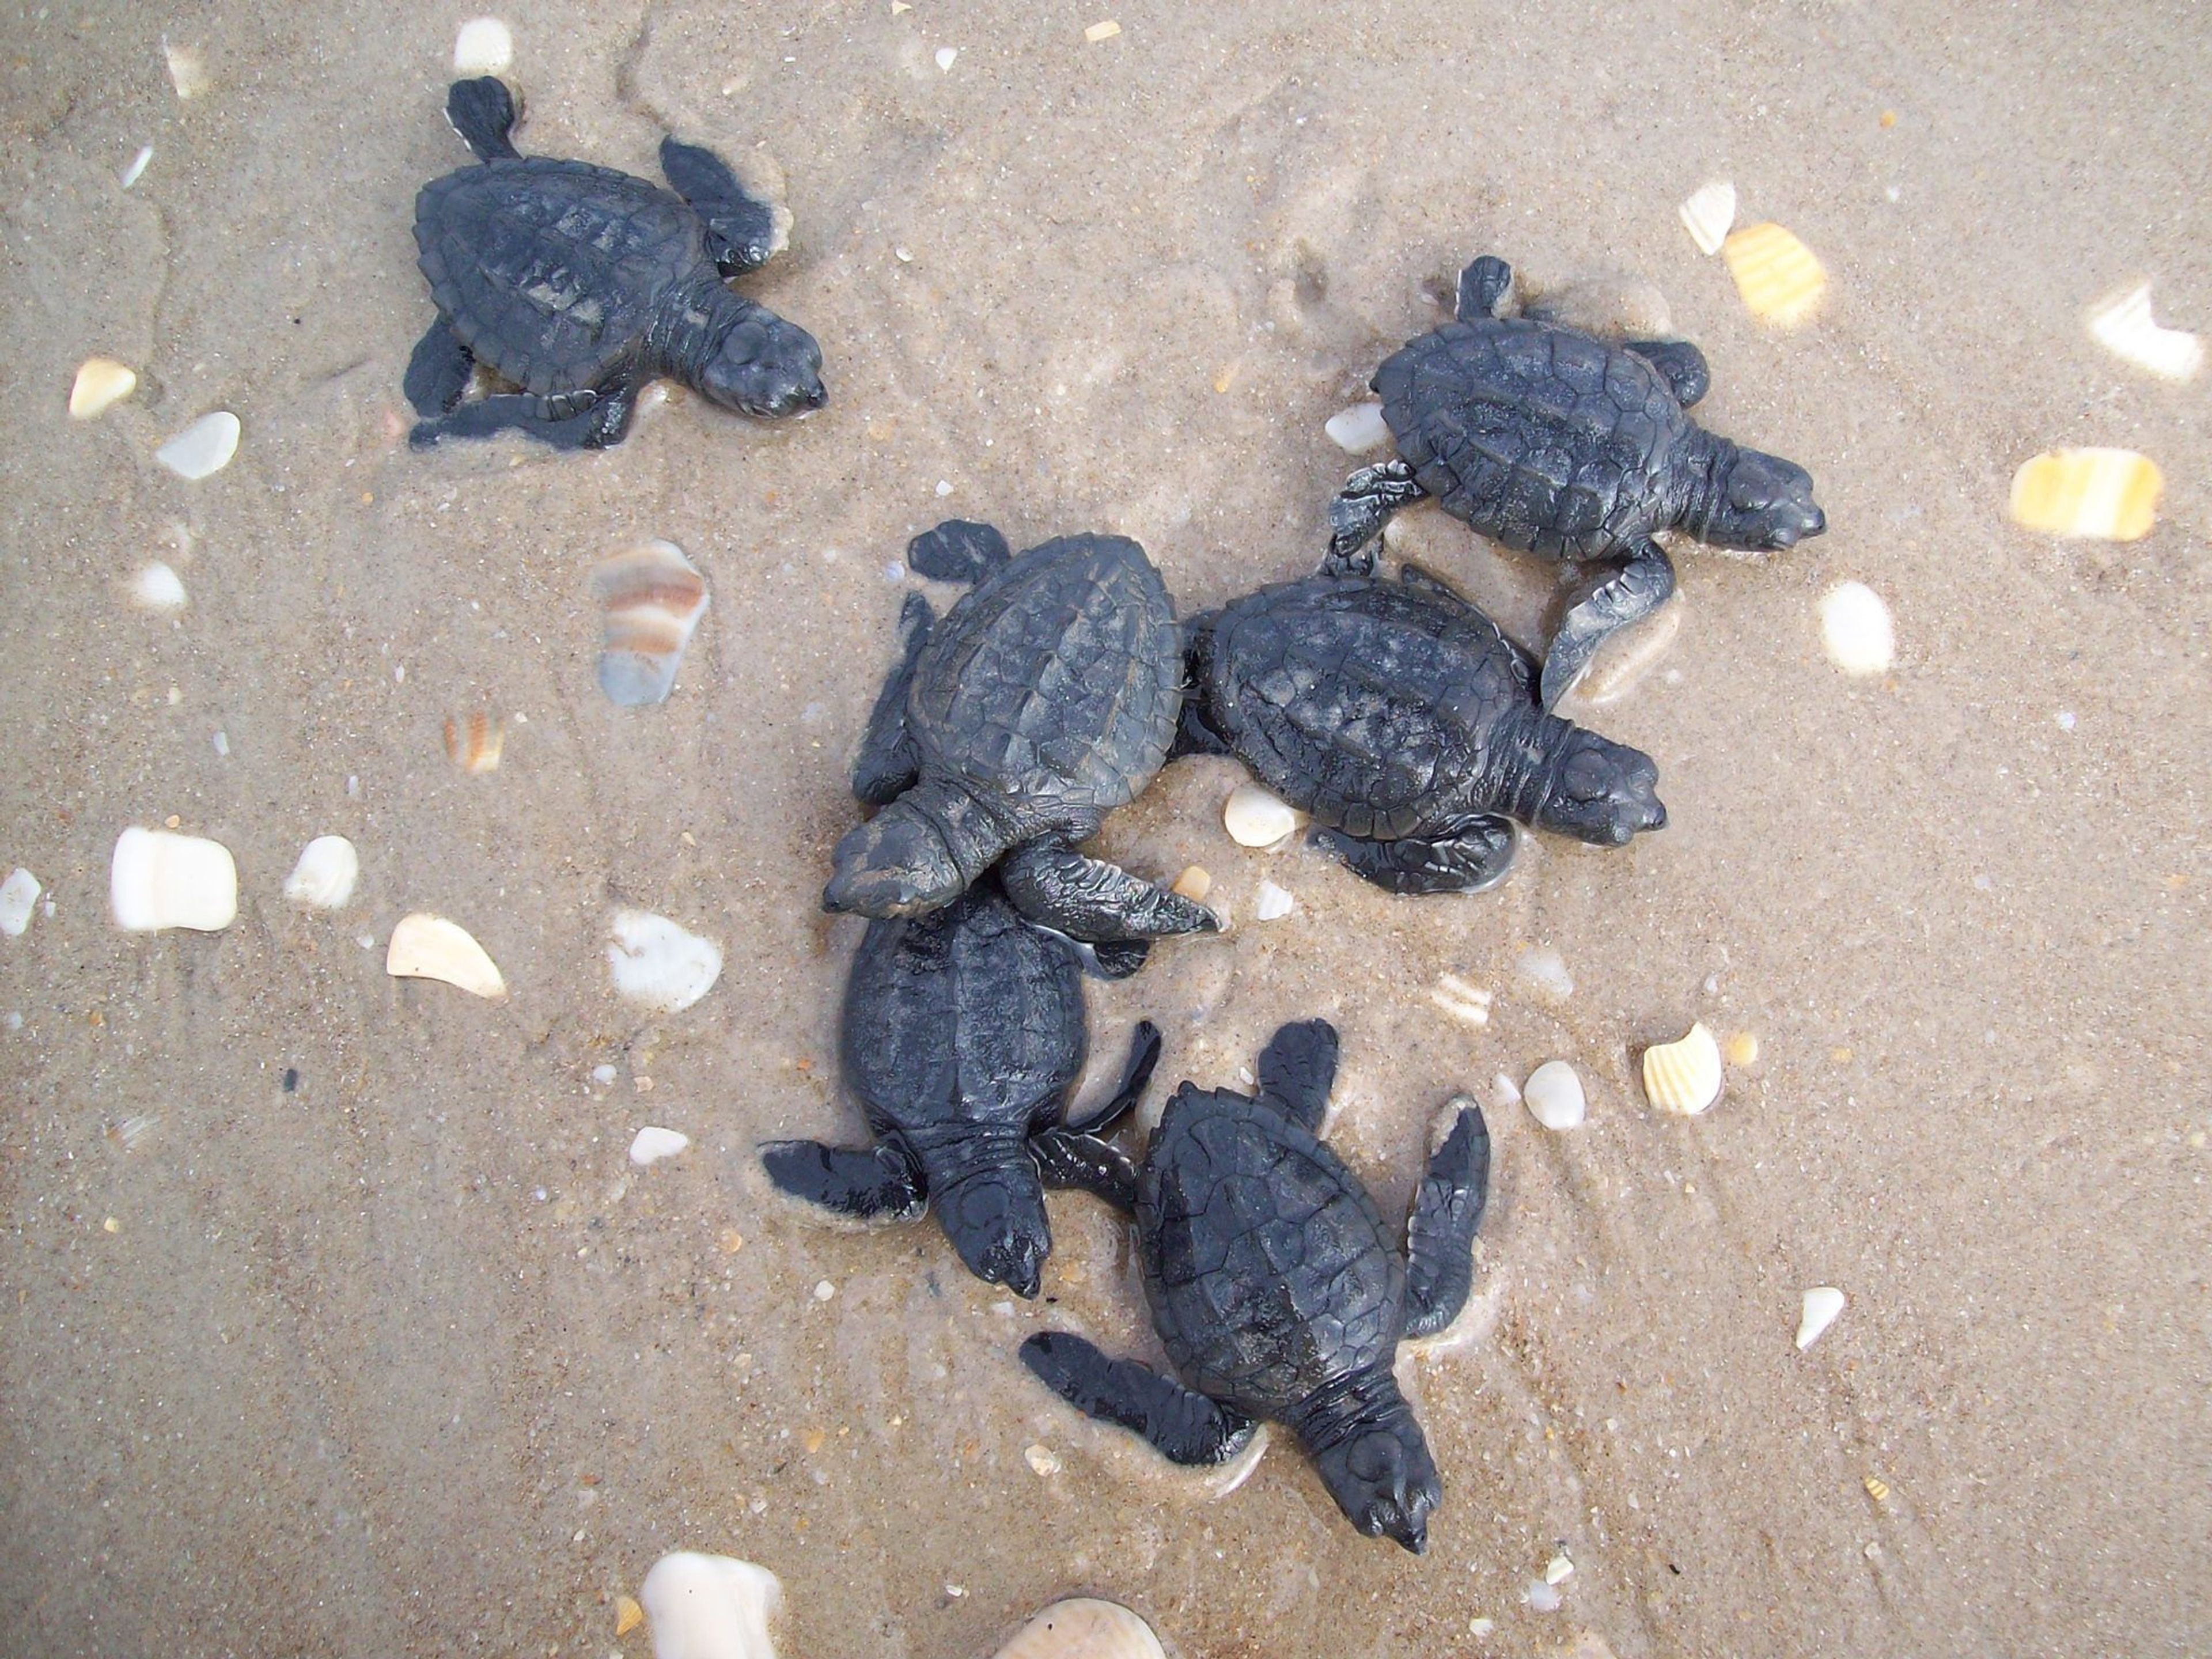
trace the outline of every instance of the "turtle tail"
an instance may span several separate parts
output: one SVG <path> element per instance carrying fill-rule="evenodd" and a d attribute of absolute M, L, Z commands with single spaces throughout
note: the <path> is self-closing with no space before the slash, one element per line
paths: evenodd
<path fill-rule="evenodd" d="M 519 110 L 508 88 L 495 76 L 483 76 L 454 82 L 449 91 L 447 111 L 450 125 L 481 161 L 489 162 L 498 159 L 519 159 L 520 153 L 511 141 L 511 133 L 519 118 Z"/>

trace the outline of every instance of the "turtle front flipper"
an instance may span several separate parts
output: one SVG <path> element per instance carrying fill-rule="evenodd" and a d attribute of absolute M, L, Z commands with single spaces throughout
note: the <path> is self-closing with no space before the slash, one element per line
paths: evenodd
<path fill-rule="evenodd" d="M 1667 383 L 1683 409 L 1692 408 L 1704 398 L 1711 386 L 1710 368 L 1701 349 L 1688 341 L 1631 340 L 1623 343 L 1622 349 L 1648 362 Z"/>
<path fill-rule="evenodd" d="M 706 148 L 682 143 L 672 137 L 664 138 L 660 149 L 661 169 L 673 189 L 700 216 L 706 228 L 709 252 L 725 279 L 760 267 L 781 248 L 774 209 L 747 192 L 726 162 Z"/>
<path fill-rule="evenodd" d="M 1486 1207 L 1491 1148 L 1489 1137 L 1480 1109 L 1470 1104 L 1458 1113 L 1449 1133 L 1432 1155 L 1407 1221 L 1407 1337 L 1432 1337 L 1449 1326 L 1465 1305 L 1473 1283 L 1472 1245 Z"/>
<path fill-rule="evenodd" d="M 426 450 L 449 438 L 482 438 L 514 429 L 562 451 L 609 448 L 626 435 L 635 409 L 635 389 L 621 385 L 541 397 L 526 393 L 501 394 L 457 405 L 441 417 L 420 422 L 410 433 L 410 447 Z"/>
<path fill-rule="evenodd" d="M 1340 1050 L 1339 1035 L 1329 1022 L 1317 1018 L 1280 1026 L 1260 1056 L 1255 1068 L 1261 1102 L 1278 1107 L 1286 1117 L 1317 1135 L 1327 1111 L 1328 1097 L 1338 1066 Z"/>
<path fill-rule="evenodd" d="M 921 1171 L 900 1152 L 883 1144 L 865 1149 L 834 1147 L 805 1139 L 767 1143 L 759 1149 L 763 1164 L 774 1183 L 786 1193 L 853 1218 L 872 1221 L 906 1221 L 920 1217 L 927 1205 Z"/>
<path fill-rule="evenodd" d="M 1031 1335 L 1020 1347 L 1022 1361 L 1046 1384 L 1088 1416 L 1133 1431 L 1173 1462 L 1187 1466 L 1216 1466 L 1236 1455 L 1249 1441 L 1255 1425 L 1253 1420 L 1132 1360 L 1112 1360 L 1084 1338 L 1064 1333 L 1045 1332 Z"/>
<path fill-rule="evenodd" d="M 1540 693 L 1544 709 L 1551 711 L 1587 670 L 1602 643 L 1614 633 L 1652 613 L 1674 593 L 1677 580 L 1668 554 L 1650 538 L 1632 540 L 1626 563 L 1583 589 L 1571 603 L 1550 647 L 1542 671 Z"/>
<path fill-rule="evenodd" d="M 1329 575 L 1371 574 L 1376 565 L 1378 554 L 1367 549 L 1392 514 L 1401 507 L 1421 499 L 1428 493 L 1415 481 L 1411 466 L 1402 459 L 1394 459 L 1354 471 L 1328 507 L 1333 536 L 1322 570 Z"/>
<path fill-rule="evenodd" d="M 902 641 L 902 662 L 884 683 L 870 716 L 851 774 L 854 796 L 868 805 L 884 805 L 905 792 L 919 778 L 920 759 L 906 723 L 906 700 L 922 650 L 927 645 L 934 619 L 927 600 L 919 592 L 909 592 L 902 605 L 899 622 Z"/>
<path fill-rule="evenodd" d="M 1471 323 L 1496 317 L 1512 288 L 1512 269 L 1506 261 L 1495 256 L 1481 256 L 1469 264 L 1460 275 L 1455 313 L 1461 323 Z"/>
<path fill-rule="evenodd" d="M 1395 894 L 1480 893 L 1503 879 L 1512 865 L 1519 845 L 1519 833 L 1512 819 L 1485 813 L 1465 818 L 1427 835 L 1384 841 L 1370 840 L 1332 829 L 1316 830 L 1310 842 L 1332 853 L 1363 878 Z"/>
<path fill-rule="evenodd" d="M 1080 1190 L 1101 1199 L 1124 1215 L 1134 1214 L 1138 1175 L 1132 1163 L 1115 1147 L 1097 1137 L 1054 1128 L 1033 1138 L 1030 1144 L 1041 1178 L 1047 1188 Z"/>
<path fill-rule="evenodd" d="M 474 357 L 453 331 L 442 313 L 433 321 L 413 350 L 403 382 L 404 393 L 419 415 L 434 418 L 450 413 L 466 390 L 474 368 Z"/>
<path fill-rule="evenodd" d="M 1010 851 L 999 867 L 1002 884 L 1013 906 L 1030 921 L 1076 939 L 1090 942 L 1158 938 L 1220 929 L 1220 921 L 1209 908 L 1104 861 L 1091 859 L 1057 842 L 1039 839 Z"/>
<path fill-rule="evenodd" d="M 488 163 L 499 159 L 520 159 L 510 136 L 520 118 L 520 110 L 507 86 L 495 76 L 483 76 L 455 82 L 449 89 L 447 112 L 451 125 L 479 160 Z"/>
<path fill-rule="evenodd" d="M 932 580 L 975 585 L 1012 560 L 1012 550 L 1004 535 L 991 525 L 973 521 L 950 519 L 911 538 L 905 551 L 908 568 Z"/>

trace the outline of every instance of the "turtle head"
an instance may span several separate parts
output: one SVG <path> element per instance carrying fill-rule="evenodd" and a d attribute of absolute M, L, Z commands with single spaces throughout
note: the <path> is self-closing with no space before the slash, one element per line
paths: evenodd
<path fill-rule="evenodd" d="M 983 1281 L 1005 1286 L 1024 1298 L 1035 1298 L 1040 1288 L 1042 1267 L 1052 1244 L 1042 1187 L 1034 1166 L 1024 1158 L 1022 1166 L 985 1168 L 935 1194 L 941 1226 L 968 1268 Z"/>
<path fill-rule="evenodd" d="M 1763 452 L 1729 446 L 1715 468 L 1710 495 L 1700 514 L 1693 514 L 1690 527 L 1700 540 L 1717 547 L 1761 551 L 1781 551 L 1826 530 L 1825 515 L 1813 500 L 1814 483 L 1808 473 L 1793 463 Z"/>
<path fill-rule="evenodd" d="M 698 373 L 696 385 L 706 398 L 724 407 L 757 417 L 774 418 L 802 413 L 822 407 L 828 397 L 820 376 L 822 356 L 817 343 L 806 331 L 757 307 L 726 337 Z"/>
<path fill-rule="evenodd" d="M 1569 726 L 1547 770 L 1543 792 L 1535 806 L 1534 821 L 1539 827 L 1598 845 L 1624 846 L 1637 832 L 1663 828 L 1668 821 L 1665 809 L 1656 795 L 1657 771 L 1655 763 L 1640 750 L 1613 742 L 1582 727 Z"/>
<path fill-rule="evenodd" d="M 1425 1551 L 1427 1518 L 1442 1499 L 1441 1482 L 1419 1428 L 1401 1402 L 1399 1409 L 1366 1425 L 1314 1455 L 1317 1472 L 1346 1516 L 1362 1534 L 1370 1537 L 1388 1536 L 1415 1555 Z"/>
<path fill-rule="evenodd" d="M 835 872 L 823 893 L 824 910 L 881 918 L 921 915 L 944 906 L 962 893 L 968 880 L 938 823 L 908 801 L 896 801 L 842 837 L 834 853 Z"/>

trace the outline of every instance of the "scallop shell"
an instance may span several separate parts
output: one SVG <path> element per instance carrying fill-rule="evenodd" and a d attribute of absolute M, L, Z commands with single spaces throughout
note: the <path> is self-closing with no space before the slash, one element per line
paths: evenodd
<path fill-rule="evenodd" d="M 1831 1286 L 1818 1286 L 1805 1291 L 1802 1299 L 1801 1322 L 1796 1337 L 1796 1346 L 1801 1352 L 1808 1349 L 1839 1316 L 1846 1305 L 1846 1298 L 1839 1289 Z"/>
<path fill-rule="evenodd" d="M 133 827 L 125 830 L 115 846 L 111 867 L 111 908 L 117 925 L 127 931 L 157 931 L 175 927 L 216 933 L 229 926 L 237 915 L 237 878 L 234 860 L 228 849 L 212 840 Z"/>
<path fill-rule="evenodd" d="M 395 927 L 388 944 L 386 967 L 388 975 L 397 977 L 420 977 L 438 980 L 487 1000 L 502 1000 L 508 994 L 503 979 L 491 958 L 467 932 L 449 920 L 428 913 L 415 913 L 404 917 Z"/>
<path fill-rule="evenodd" d="M 477 76 L 501 75 L 513 64 L 514 42 L 509 27 L 497 17 L 475 17 L 462 25 L 457 34 L 453 54 L 453 68 L 459 75 Z"/>
<path fill-rule="evenodd" d="M 2157 465 L 2140 453 L 2121 448 L 2061 448 L 2036 456 L 2020 466 L 2012 481 L 2008 514 L 2021 526 L 2062 534 L 2126 542 L 2140 538 L 2152 529 L 2164 479 Z"/>
<path fill-rule="evenodd" d="M 447 719 L 444 724 L 444 743 L 448 757 L 465 772 L 473 775 L 488 774 L 498 769 L 503 750 L 504 724 L 497 716 L 483 711 Z"/>
<path fill-rule="evenodd" d="M 112 359 L 96 356 L 87 360 L 77 370 L 68 404 L 69 416 L 76 420 L 89 420 L 131 394 L 137 386 L 138 377 L 131 368 Z"/>
<path fill-rule="evenodd" d="M 2204 349 L 2199 337 L 2188 331 L 2160 326 L 2153 319 L 2150 297 L 2151 285 L 2148 283 L 2107 296 L 2089 309 L 2086 321 L 2092 337 L 2119 357 L 2160 377 L 2179 381 L 2192 379 L 2203 367 Z"/>
<path fill-rule="evenodd" d="M 331 835 L 317 837 L 306 845 L 292 873 L 284 880 L 283 896 L 291 902 L 318 909 L 334 910 L 343 907 L 351 896 L 358 878 L 360 866 L 357 850 L 344 836 Z"/>
<path fill-rule="evenodd" d="M 1129 1609 L 1116 1603 L 1093 1598 L 1073 1598 L 1055 1602 L 1038 1613 L 1000 1650 L 995 1659 L 1164 1659 L 1162 1645 L 1146 1622 Z"/>
<path fill-rule="evenodd" d="M 715 984 L 723 964 L 723 952 L 716 942 L 690 932 L 666 918 L 638 909 L 619 909 L 613 915 L 606 955 L 616 993 L 628 1000 L 662 1012 L 677 1013 L 697 1002 Z"/>
<path fill-rule="evenodd" d="M 171 438 L 156 451 L 155 459 L 174 474 L 191 481 L 203 480 L 226 467 L 234 458 L 240 443 L 241 427 L 238 417 L 228 410 L 217 410 L 206 415 Z"/>
<path fill-rule="evenodd" d="M 1792 234 L 1779 225 L 1764 222 L 1728 235 L 1721 249 L 1743 301 L 1755 316 L 1785 328 L 1807 321 L 1817 308 L 1826 289 L 1827 276 L 1817 258 Z"/>
<path fill-rule="evenodd" d="M 1729 235 L 1736 212 L 1737 198 L 1733 183 L 1717 179 L 1702 186 L 1678 206 L 1680 221 L 1702 254 L 1711 256 L 1720 251 Z"/>
<path fill-rule="evenodd" d="M 1246 848 L 1267 848 L 1278 844 L 1297 830 L 1297 817 L 1293 809 L 1259 785 L 1249 781 L 1237 786 L 1225 802 L 1223 811 L 1224 825 L 1233 841 Z"/>
<path fill-rule="evenodd" d="M 685 1551 L 665 1555 L 654 1564 L 638 1589 L 638 1599 L 648 1620 L 654 1659 L 775 1659 L 768 1625 L 782 1601 L 780 1582 L 768 1569 L 733 1558 Z"/>
<path fill-rule="evenodd" d="M 1715 1037 L 1701 1022 L 1693 1024 L 1686 1036 L 1675 1042 L 1647 1047 L 1641 1060 L 1644 1091 L 1651 1104 L 1661 1110 L 1681 1115 L 1697 1115 L 1710 1108 L 1720 1096 L 1723 1079 L 1722 1057 Z"/>
<path fill-rule="evenodd" d="M 633 707 L 659 703 L 669 696 L 684 650 L 709 602 L 706 580 L 674 543 L 653 538 L 600 565 L 592 575 L 592 590 L 605 609 L 605 632 L 598 667 L 598 680 L 605 695 L 618 706 Z"/>

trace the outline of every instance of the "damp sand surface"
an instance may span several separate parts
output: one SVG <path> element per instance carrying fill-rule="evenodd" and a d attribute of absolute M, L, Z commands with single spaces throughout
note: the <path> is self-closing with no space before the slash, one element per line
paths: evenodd
<path fill-rule="evenodd" d="M 1060 1595 L 1127 1601 L 1181 1655 L 2176 1653 L 2212 1647 L 2212 1341 L 2207 1339 L 2208 443 L 2203 388 L 2154 381 L 2089 339 L 2083 307 L 2147 276 L 2165 322 L 2212 329 L 2201 113 L 2212 40 L 2186 6 L 1957 14 L 1936 4 L 1595 7 L 525 4 L 512 10 L 525 149 L 649 173 L 664 131 L 715 146 L 794 210 L 791 250 L 744 286 L 821 338 L 833 401 L 809 421 L 768 428 L 676 396 L 604 456 L 496 445 L 410 454 L 400 372 L 430 313 L 410 232 L 416 188 L 465 159 L 440 114 L 459 11 L 308 1 L 273 10 L 12 6 L 0 60 L 0 562 L 1 860 L 45 884 L 27 932 L 0 950 L 0 1647 L 27 1654 L 644 1653 L 615 1604 L 671 1548 L 743 1555 L 782 1577 L 792 1655 L 969 1659 Z M 1670 824 L 1617 853 L 1533 837 L 1509 881 L 1480 897 L 1397 902 L 1306 850 L 1238 848 L 1219 820 L 1237 768 L 1181 763 L 1108 827 L 1106 849 L 1160 879 L 1202 864 L 1237 925 L 1091 995 L 1097 1090 L 1145 1014 L 1167 1032 L 1162 1079 L 1230 1085 L 1280 1020 L 1324 1014 L 1345 1034 L 1332 1139 L 1396 1212 L 1443 1100 L 1566 1057 L 1589 1093 L 1586 1125 L 1556 1135 L 1504 1109 L 1476 1299 L 1458 1340 L 1401 1360 L 1447 1484 L 1425 1559 L 1358 1537 L 1280 1441 L 1241 1486 L 1166 1474 L 1128 1436 L 1078 1419 L 1015 1364 L 1022 1336 L 1053 1326 L 1152 1356 L 1125 1231 L 1086 1199 L 1059 1196 L 1043 1301 L 1026 1305 L 965 1277 L 934 1228 L 837 1231 L 764 1190 L 757 1141 L 860 1133 L 835 1065 L 836 1011 L 858 925 L 818 911 L 829 848 L 856 817 L 842 777 L 894 641 L 906 538 L 947 514 L 993 520 L 1019 546 L 1081 527 L 1139 536 L 1189 612 L 1314 565 L 1346 458 L 1322 429 L 1483 251 L 1540 286 L 1610 270 L 1654 282 L 1713 365 L 1706 424 L 1810 466 L 1832 529 L 1788 557 L 1683 557 L 1681 624 L 1658 665 L 1590 721 L 1657 757 Z M 647 536 L 682 546 L 713 592 L 668 702 L 617 708 L 598 689 L 593 566 Z M 2141 449 L 2167 479 L 2156 529 L 2130 544 L 2055 541 L 2004 522 L 2013 469 L 2064 444 Z M 234 852 L 241 914 L 223 933 L 124 936 L 106 919 L 107 854 L 123 828 L 171 821 Z M 1820 314 L 1790 333 L 1757 324 L 1675 207 L 1714 177 L 1816 252 L 1829 279 Z M 616 908 L 660 913 L 725 948 L 716 989 L 672 1016 L 616 1000 L 603 953 Z M 1553 575 L 1419 507 L 1393 540 L 1540 636 Z M 382 971 L 392 924 L 416 909 L 455 919 L 500 965 L 503 1003 Z M 1736 1057 L 1712 1110 L 1664 1118 L 1642 1101 L 1637 1055 L 1697 1019 Z M 1888 672 L 1850 678 L 1822 653 L 1819 600 L 1844 579 L 1884 598 L 1897 641 Z M 360 887 L 334 916 L 280 898 L 300 848 L 326 833 L 359 847 Z M 240 417 L 236 459 L 187 483 L 153 452 L 210 410 Z M 71 378 L 94 355 L 138 372 L 131 397 L 73 424 Z M 504 721 L 495 772 L 447 761 L 443 723 L 483 711 Z M 180 611 L 134 606 L 133 574 L 160 560 L 184 585 Z M 1814 1346 L 1793 1346 L 1806 1289 L 1849 1297 Z M 648 1123 L 691 1141 L 647 1170 L 627 1153 Z M 1564 999 L 1516 964 L 1556 951 Z M 1555 1612 L 1527 1598 L 1564 1551 Z M 1263 879 L 1296 904 L 1254 921 Z"/>

